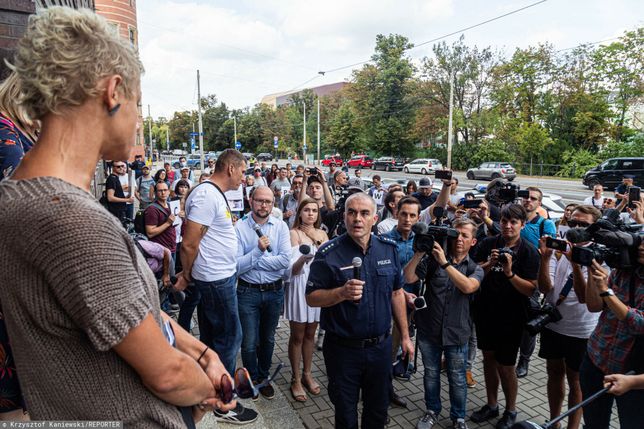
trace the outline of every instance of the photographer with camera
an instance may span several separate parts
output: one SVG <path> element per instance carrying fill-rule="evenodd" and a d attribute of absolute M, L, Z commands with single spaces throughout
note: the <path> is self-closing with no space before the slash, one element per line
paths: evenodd
<path fill-rule="evenodd" d="M 441 409 L 440 388 L 441 356 L 445 353 L 450 391 L 450 415 L 455 429 L 466 429 L 465 419 L 467 390 L 466 379 L 466 363 L 468 359 L 468 341 L 471 335 L 472 323 L 470 316 L 470 297 L 479 287 L 485 271 L 468 256 L 469 251 L 475 243 L 476 224 L 468 219 L 455 220 L 453 227 L 458 233 L 457 237 L 447 241 L 449 258 L 438 241 L 434 241 L 431 250 L 416 245 L 414 256 L 403 270 L 405 283 L 413 283 L 424 278 L 427 286 L 424 296 L 425 307 L 417 308 L 414 317 L 418 332 L 418 342 L 425 370 L 424 381 L 426 413 L 416 425 L 416 429 L 431 429 L 436 422 Z M 427 250 L 431 251 L 431 257 L 424 258 Z"/>
<path fill-rule="evenodd" d="M 572 251 L 565 240 L 554 240 L 543 235 L 539 241 L 539 249 L 541 256 L 541 263 L 539 273 L 539 289 L 545 296 L 547 304 L 546 311 L 530 322 L 529 330 L 533 333 L 541 331 L 539 357 L 546 359 L 547 377 L 547 389 L 551 420 L 561 414 L 565 393 L 565 382 L 567 378 L 569 388 L 568 407 L 570 408 L 581 402 L 582 397 L 579 376 L 579 369 L 585 353 L 588 338 L 597 324 L 598 314 L 588 311 L 585 302 L 585 293 L 587 270 L 570 260 Z M 571 215 L 569 222 L 572 228 L 593 224 L 601 217 L 601 212 L 591 205 L 580 205 L 575 208 Z M 582 413 L 579 409 L 568 418 L 568 429 L 575 429 L 579 427 Z M 555 249 L 561 252 L 559 259 L 555 254 Z"/>
<path fill-rule="evenodd" d="M 510 428 L 515 422 L 517 414 L 516 405 L 518 382 L 515 371 L 515 366 L 523 329 L 527 321 L 528 300 L 536 288 L 540 260 L 537 249 L 519 235 L 528 216 L 523 206 L 516 204 L 507 204 L 501 211 L 501 234 L 496 237 L 488 237 L 478 244 L 478 249 L 474 258 L 484 270 L 485 274 L 479 292 L 473 302 L 473 314 L 477 332 L 478 346 L 483 352 L 483 360 L 487 399 L 487 404 L 472 414 L 471 421 L 478 423 L 486 421 L 499 415 L 498 402 L 498 389 L 500 381 L 506 400 L 506 408 L 502 418 L 496 424 L 497 429 Z"/>
<path fill-rule="evenodd" d="M 610 273 L 594 259 L 590 268 L 590 274 L 586 287 L 586 304 L 590 312 L 601 312 L 598 323 L 588 341 L 587 351 L 580 369 L 581 388 L 583 397 L 587 398 L 603 387 L 605 374 L 622 374 L 632 369 L 640 375 L 644 369 L 644 284 L 644 242 L 641 229 L 638 235 L 633 234 L 634 239 L 628 249 L 634 264 L 629 264 L 631 268 L 615 268 Z M 621 429 L 641 428 L 644 420 L 644 390 L 633 390 L 618 397 L 605 395 L 595 400 L 592 405 L 583 409 L 585 425 L 586 429 L 603 429 L 609 427 L 613 401 L 616 400 Z"/>

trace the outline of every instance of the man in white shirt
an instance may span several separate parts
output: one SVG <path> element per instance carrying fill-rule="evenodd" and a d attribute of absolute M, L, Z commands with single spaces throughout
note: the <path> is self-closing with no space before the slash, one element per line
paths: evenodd
<path fill-rule="evenodd" d="M 545 294 L 547 302 L 556 307 L 562 317 L 560 321 L 548 323 L 541 332 L 541 347 L 538 355 L 546 360 L 548 377 L 547 388 L 551 420 L 561 414 L 565 391 L 565 379 L 569 385 L 568 405 L 569 408 L 581 402 L 582 396 L 579 377 L 579 369 L 585 353 L 587 341 L 597 324 L 600 313 L 591 313 L 585 303 L 585 293 L 587 277 L 587 269 L 570 261 L 572 251 L 570 247 L 557 258 L 552 249 L 545 246 L 547 237 L 543 236 L 539 242 L 541 261 L 538 282 L 540 291 Z M 581 205 L 576 207 L 572 214 L 570 223 L 576 227 L 582 227 L 592 224 L 601 217 L 601 211 L 589 205 Z M 568 418 L 568 429 L 578 429 L 581 420 L 582 412 L 578 410 Z"/>
<path fill-rule="evenodd" d="M 181 172 L 181 176 L 177 178 L 176 179 L 176 180 L 172 182 L 171 187 L 172 192 L 175 193 L 176 191 L 176 184 L 177 184 L 179 180 L 183 180 L 187 181 L 190 186 L 190 188 L 192 188 L 194 183 L 193 182 L 190 178 L 190 172 L 191 174 L 190 168 L 186 166 L 187 167 L 182 167 L 180 171 Z"/>
<path fill-rule="evenodd" d="M 215 173 L 192 190 L 185 203 L 186 222 L 181 251 L 181 259 L 183 271 L 177 274 L 176 289 L 182 290 L 192 283 L 180 312 L 189 311 L 191 317 L 197 301 L 200 305 L 199 318 L 200 340 L 216 352 L 229 374 L 234 374 L 237 354 L 242 341 L 242 330 L 239 318 L 236 288 L 237 278 L 237 259 L 235 250 L 238 245 L 231 211 L 225 196 L 224 192 L 238 189 L 243 180 L 247 162 L 241 153 L 233 149 L 226 149 L 217 160 Z M 237 424 L 247 424 L 257 419 L 257 413 L 250 409 L 246 409 L 239 402 L 237 407 L 227 413 L 214 411 L 217 420 Z"/>
<path fill-rule="evenodd" d="M 593 196 L 589 197 L 584 200 L 583 204 L 592 206 L 600 210 L 602 209 L 604 200 L 603 193 L 603 186 L 600 184 L 596 184 L 593 188 Z"/>

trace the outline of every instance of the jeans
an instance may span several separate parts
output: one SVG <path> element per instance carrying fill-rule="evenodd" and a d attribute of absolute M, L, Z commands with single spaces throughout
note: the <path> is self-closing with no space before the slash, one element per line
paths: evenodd
<path fill-rule="evenodd" d="M 132 220 L 134 220 L 134 204 L 129 204 L 129 202 L 126 206 L 126 217 Z"/>
<path fill-rule="evenodd" d="M 609 394 L 605 394 L 597 398 L 587 406 L 583 408 L 583 413 L 585 425 L 584 429 L 605 429 L 609 428 L 613 401 L 616 400 L 620 425 L 621 429 L 632 429 L 641 428 L 644 420 L 644 390 L 633 390 L 621 396 L 614 396 Z M 585 399 L 603 388 L 603 379 L 604 375 L 601 370 L 594 365 L 586 354 L 580 368 L 580 381 L 583 399 Z"/>
<path fill-rule="evenodd" d="M 520 346 L 520 351 L 519 355 L 520 359 L 524 361 L 529 362 L 532 355 L 535 349 L 536 345 L 536 336 L 530 335 L 528 331 L 524 329 L 522 335 Z"/>
<path fill-rule="evenodd" d="M 476 358 L 477 342 L 476 330 L 473 325 L 470 337 L 468 341 L 468 356 L 466 366 L 466 370 L 472 371 L 471 370 L 474 362 Z"/>
<path fill-rule="evenodd" d="M 241 323 L 243 335 L 241 350 L 242 362 L 253 380 L 260 381 L 268 378 L 271 366 L 275 340 L 275 331 L 278 323 L 284 300 L 284 288 L 272 291 L 261 291 L 257 289 L 239 285 L 237 289 L 237 297 L 239 305 L 239 319 Z"/>
<path fill-rule="evenodd" d="M 236 363 L 236 357 L 241 344 L 242 336 L 241 325 L 239 319 L 236 289 L 236 274 L 231 277 L 211 282 L 205 282 L 194 280 L 195 285 L 201 297 L 199 304 L 198 316 L 200 331 L 200 340 L 214 350 L 218 355 L 223 365 L 230 374 L 234 374 Z"/>
<path fill-rule="evenodd" d="M 467 394 L 466 375 L 466 365 L 468 354 L 468 344 L 457 346 L 444 346 L 438 345 L 429 340 L 420 333 L 418 339 L 419 348 L 422 354 L 422 359 L 424 367 L 424 379 L 425 401 L 427 410 L 433 411 L 438 416 L 441 410 L 440 388 L 441 356 L 445 354 L 449 384 L 450 410 L 450 416 L 452 420 L 465 419 Z"/>
<path fill-rule="evenodd" d="M 192 282 L 190 282 L 185 290 L 185 299 L 180 308 L 178 319 L 178 324 L 186 331 L 190 332 L 191 328 L 191 323 L 193 314 L 199 303 L 201 298 L 201 294 L 199 288 Z"/>

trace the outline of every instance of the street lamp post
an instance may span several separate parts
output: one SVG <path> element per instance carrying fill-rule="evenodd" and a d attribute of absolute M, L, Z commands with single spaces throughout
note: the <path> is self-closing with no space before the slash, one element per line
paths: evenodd
<path fill-rule="evenodd" d="M 306 162 L 306 151 L 307 147 L 306 142 L 306 104 L 303 100 L 303 160 L 305 164 Z"/>

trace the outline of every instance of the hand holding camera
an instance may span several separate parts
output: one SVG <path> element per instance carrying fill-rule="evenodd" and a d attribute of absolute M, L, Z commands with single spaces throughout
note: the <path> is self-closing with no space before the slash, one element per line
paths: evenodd
<path fill-rule="evenodd" d="M 590 268 L 591 276 L 593 285 L 597 288 L 598 292 L 605 292 L 608 288 L 608 279 L 609 275 L 608 271 L 603 268 L 596 260 L 593 260 L 589 268 Z"/>
<path fill-rule="evenodd" d="M 444 251 L 438 242 L 434 242 L 432 252 L 432 254 L 439 266 L 441 266 L 447 263 L 448 262 Z"/>

